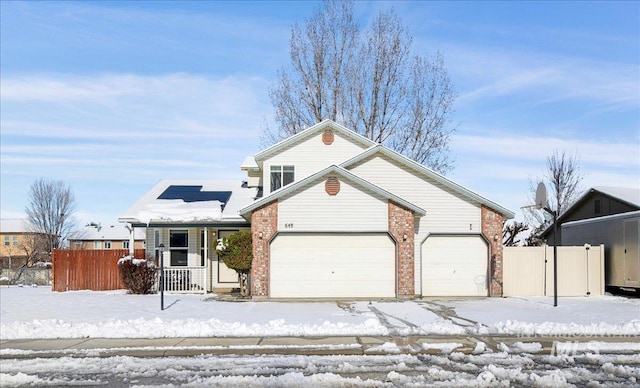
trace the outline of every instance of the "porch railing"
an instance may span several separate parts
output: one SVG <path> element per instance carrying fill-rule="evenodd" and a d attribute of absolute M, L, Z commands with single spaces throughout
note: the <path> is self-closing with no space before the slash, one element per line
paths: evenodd
<path fill-rule="evenodd" d="M 181 267 L 177 268 L 164 268 L 164 292 L 181 293 L 205 293 L 207 292 L 205 272 L 206 268 L 204 267 Z"/>

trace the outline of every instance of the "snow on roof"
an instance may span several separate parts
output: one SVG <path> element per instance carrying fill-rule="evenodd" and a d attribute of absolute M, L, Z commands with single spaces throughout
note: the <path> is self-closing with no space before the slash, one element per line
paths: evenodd
<path fill-rule="evenodd" d="M 246 222 L 239 214 L 239 210 L 253 202 L 257 194 L 257 188 L 248 188 L 241 181 L 221 180 L 162 180 L 157 184 L 119 218 L 120 222 L 129 222 L 147 224 L 154 222 L 167 223 L 199 223 L 222 222 Z M 180 199 L 176 196 L 171 196 L 169 200 L 165 194 L 168 190 L 174 193 L 181 193 L 188 194 L 189 198 Z M 198 191 L 194 197 L 194 186 Z"/>
<path fill-rule="evenodd" d="M 95 241 L 99 240 L 104 241 L 128 240 L 130 233 L 124 224 L 116 224 L 118 225 L 98 226 L 88 225 L 77 231 L 70 238 L 70 240 L 76 240 Z M 144 240 L 146 232 L 144 228 L 134 228 L 134 240 Z"/>
<path fill-rule="evenodd" d="M 640 207 L 640 188 L 620 187 L 597 186 L 593 188 L 598 191 L 608 195 L 619 199 L 632 205 Z"/>
<path fill-rule="evenodd" d="M 30 232 L 29 227 L 30 222 L 26 219 L 0 219 L 0 233 L 26 233 Z"/>
<path fill-rule="evenodd" d="M 259 167 L 255 160 L 255 158 L 252 154 L 251 156 L 247 156 L 242 163 L 241 168 L 242 172 L 250 169 L 259 169 Z"/>

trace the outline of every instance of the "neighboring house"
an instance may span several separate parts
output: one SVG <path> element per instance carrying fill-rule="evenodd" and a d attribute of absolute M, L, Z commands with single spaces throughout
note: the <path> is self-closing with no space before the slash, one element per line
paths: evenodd
<path fill-rule="evenodd" d="M 567 222 L 582 220 L 631 212 L 640 210 L 640 189 L 636 188 L 610 187 L 598 186 L 589 189 L 571 205 L 568 209 L 558 216 L 557 220 L 559 228 L 558 233 L 559 236 L 558 241 L 562 241 L 562 232 L 560 226 Z M 548 245 L 554 245 L 553 223 L 550 223 L 540 234 L 541 239 L 546 241 Z"/>
<path fill-rule="evenodd" d="M 131 232 L 124 224 L 117 224 L 103 227 L 99 225 L 88 225 L 74 233 L 69 239 L 69 249 L 98 250 L 121 249 L 131 249 L 131 244 L 130 240 Z M 136 229 L 134 235 L 134 249 L 144 249 L 146 236 L 144 229 Z"/>
<path fill-rule="evenodd" d="M 640 188 L 604 187 L 595 187 L 588 190 L 566 211 L 558 217 L 558 237 L 559 245 L 582 245 L 587 244 L 596 245 L 605 244 L 605 285 L 640 290 Z M 543 231 L 542 237 L 547 239 L 548 244 L 553 244 L 554 238 L 552 224 Z"/>
<path fill-rule="evenodd" d="M 46 246 L 44 236 L 33 232 L 28 219 L 2 219 L 0 222 L 0 268 L 14 268 L 33 264 L 39 261 L 48 261 L 49 257 L 44 248 Z"/>
<path fill-rule="evenodd" d="M 238 192 L 245 192 L 231 208 L 235 190 L 228 203 L 222 200 L 207 221 L 190 216 L 189 209 L 177 209 L 188 204 L 167 193 L 174 184 L 180 187 L 203 186 L 199 193 L 214 191 L 211 198 L 219 194 L 218 189 L 205 189 L 205 182 L 175 183 L 161 182 L 119 220 L 137 226 L 149 226 L 147 234 L 148 246 L 157 246 L 159 240 L 171 248 L 170 257 L 173 262 L 173 250 L 181 250 L 187 261 L 176 261 L 170 264 L 207 265 L 215 262 L 215 255 L 200 247 L 212 247 L 207 232 L 219 235 L 226 222 L 234 229 L 251 228 L 253 237 L 252 294 L 254 298 L 400 298 L 420 296 L 498 296 L 502 294 L 502 229 L 504 220 L 515 216 L 511 211 L 429 169 L 330 120 L 325 120 L 246 159 L 240 168 L 248 173 L 248 180 Z M 172 216 L 158 217 L 162 211 L 171 212 Z M 210 259 L 197 262 L 202 256 Z M 186 215 L 181 220 L 176 214 Z"/>

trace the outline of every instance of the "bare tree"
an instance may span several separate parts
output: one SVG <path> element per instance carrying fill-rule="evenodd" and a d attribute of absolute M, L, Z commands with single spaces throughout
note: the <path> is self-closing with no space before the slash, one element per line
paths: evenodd
<path fill-rule="evenodd" d="M 48 261 L 50 249 L 48 249 L 49 245 L 49 239 L 45 235 L 38 233 L 31 232 L 24 235 L 22 244 L 19 247 L 26 258 L 26 266 L 29 267 L 38 262 L 43 262 Z"/>
<path fill-rule="evenodd" d="M 520 234 L 529 230 L 529 226 L 521 222 L 517 221 L 513 221 L 504 224 L 503 233 L 503 246 L 519 246 L 522 241 L 518 237 Z"/>
<path fill-rule="evenodd" d="M 568 155 L 565 150 L 560 151 L 554 150 L 553 155 L 546 157 L 546 170 L 544 176 L 545 183 L 549 189 L 549 210 L 556 211 L 559 216 L 572 205 L 583 190 L 581 184 L 584 176 L 581 172 L 578 157 L 575 155 Z M 538 245 L 543 242 L 539 239 L 539 234 L 545 229 L 549 222 L 539 210 L 530 209 L 525 212 L 525 217 L 532 230 L 532 234 L 527 241 L 527 245 Z M 535 194 L 537 183 L 542 180 L 538 178 L 537 182 L 530 180 L 530 196 L 531 204 L 535 202 Z"/>
<path fill-rule="evenodd" d="M 68 238 L 74 227 L 74 222 L 72 217 L 75 210 L 75 204 L 74 195 L 70 187 L 62 181 L 38 179 L 31 186 L 29 192 L 29 201 L 26 212 L 33 229 L 31 232 L 44 236 L 46 240 L 46 248 L 48 252 L 61 247 L 63 242 Z"/>
<path fill-rule="evenodd" d="M 547 158 L 547 169 L 545 177 L 550 184 L 553 197 L 550 205 L 552 210 L 556 210 L 559 215 L 569 208 L 582 192 L 581 183 L 583 179 L 583 175 L 580 171 L 579 161 L 576 155 L 568 156 L 564 150 L 560 153 L 556 149 L 553 154 Z"/>
<path fill-rule="evenodd" d="M 265 145 L 292 135 L 324 119 L 329 119 L 339 122 L 374 141 L 385 144 L 397 151 L 440 172 L 446 172 L 452 168 L 452 157 L 448 147 L 450 134 L 455 130 L 450 120 L 456 95 L 445 67 L 443 59 L 439 53 L 432 58 L 411 54 L 412 39 L 394 10 L 381 11 L 367 30 L 363 34 L 354 18 L 353 1 L 329 1 L 325 2 L 302 27 L 296 24 L 292 29 L 290 44 L 291 68 L 279 70 L 277 81 L 269 91 L 279 129 L 264 128 L 262 140 Z"/>
<path fill-rule="evenodd" d="M 358 27 L 353 18 L 353 1 L 333 1 L 324 3 L 324 9 L 316 9 L 312 17 L 306 21 L 304 28 L 295 23 L 292 29 L 290 43 L 291 75 L 283 69 L 279 71 L 277 85 L 270 89 L 270 97 L 275 109 L 275 118 L 280 128 L 276 134 L 266 128 L 262 142 L 270 143 L 299 132 L 307 126 L 312 125 L 324 119 L 339 121 L 339 116 L 346 101 L 346 91 L 345 86 L 353 67 L 354 50 L 357 46 Z"/>

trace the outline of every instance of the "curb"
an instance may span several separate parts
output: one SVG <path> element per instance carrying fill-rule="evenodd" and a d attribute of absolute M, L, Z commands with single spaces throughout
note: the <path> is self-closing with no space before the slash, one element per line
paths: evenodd
<path fill-rule="evenodd" d="M 596 336 L 584 337 L 560 336 L 532 337 L 501 336 L 331 336 L 327 337 L 229 337 L 207 338 L 101 338 L 0 340 L 0 359 L 19 359 L 73 357 L 103 357 L 123 356 L 147 358 L 172 357 L 243 355 L 377 355 L 404 354 L 445 355 L 452 353 L 475 354 L 506 352 L 555 355 L 562 354 L 576 355 L 596 352 L 602 354 L 640 354 L 640 336 Z"/>

